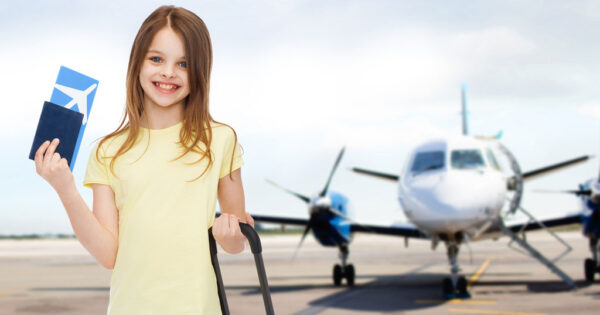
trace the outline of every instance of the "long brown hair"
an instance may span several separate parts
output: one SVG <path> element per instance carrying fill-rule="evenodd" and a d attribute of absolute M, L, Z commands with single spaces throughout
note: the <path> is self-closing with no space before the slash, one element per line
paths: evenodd
<path fill-rule="evenodd" d="M 114 175 L 114 163 L 117 158 L 132 148 L 138 137 L 140 129 L 140 121 L 144 110 L 143 106 L 144 92 L 139 81 L 139 77 L 143 60 L 156 33 L 167 26 L 181 37 L 185 47 L 186 59 L 190 92 L 185 101 L 182 127 L 180 131 L 179 142 L 184 148 L 183 153 L 174 160 L 179 159 L 191 151 L 201 154 L 198 163 L 206 157 L 209 161 L 204 171 L 196 179 L 202 176 L 212 166 L 213 158 L 210 148 L 212 140 L 212 131 L 210 123 L 215 121 L 209 113 L 209 103 L 210 76 L 212 67 L 212 48 L 210 36 L 206 26 L 202 19 L 192 12 L 183 8 L 171 6 L 161 6 L 149 15 L 142 24 L 134 41 L 130 55 L 127 74 L 126 91 L 126 106 L 124 116 L 119 126 L 115 131 L 109 134 L 100 141 L 96 154 L 98 161 L 100 148 L 104 142 L 113 137 L 129 131 L 126 139 L 112 158 L 110 164 L 110 168 Z M 237 136 L 234 131 L 234 155 L 237 142 Z M 234 164 L 232 155 L 230 170 Z M 199 144 L 204 144 L 205 149 L 200 148 Z"/>

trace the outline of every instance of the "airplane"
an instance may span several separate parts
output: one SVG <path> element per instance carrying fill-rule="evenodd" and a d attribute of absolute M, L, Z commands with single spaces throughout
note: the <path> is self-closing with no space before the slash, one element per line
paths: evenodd
<path fill-rule="evenodd" d="M 571 214 L 539 221 L 520 206 L 524 182 L 529 180 L 588 160 L 590 156 L 583 156 L 523 173 L 514 155 L 498 141 L 501 134 L 495 137 L 475 137 L 469 135 L 466 104 L 466 86 L 462 86 L 462 135 L 450 136 L 427 141 L 416 147 L 409 155 L 408 162 L 401 175 L 353 167 L 354 172 L 398 183 L 398 199 L 402 209 L 410 222 L 385 226 L 360 224 L 326 209 L 341 205 L 341 215 L 348 216 L 342 204 L 328 203 L 321 194 L 311 199 L 288 190 L 308 203 L 310 220 L 258 215 L 253 215 L 255 221 L 275 223 L 305 225 L 307 232 L 312 227 L 315 236 L 319 241 L 327 235 L 332 236 L 339 232 L 338 227 L 349 227 L 350 232 L 374 233 L 412 238 L 429 239 L 432 243 L 432 248 L 436 248 L 440 242 L 445 244 L 450 265 L 450 276 L 442 280 L 442 290 L 445 297 L 469 297 L 466 278 L 459 274 L 460 269 L 457 261 L 460 245 L 474 241 L 508 236 L 565 281 L 572 288 L 576 286 L 572 279 L 518 235 L 527 231 L 580 222 L 578 214 Z M 507 214 L 515 214 L 518 210 L 529 216 L 530 220 L 507 225 L 501 210 L 510 198 Z M 498 146 L 498 150 L 510 161 L 512 175 L 504 174 L 494 153 L 493 146 Z M 340 246 L 341 276 L 347 276 L 344 269 L 347 247 Z M 339 269 L 336 264 L 333 275 L 334 284 L 339 285 Z M 319 225 L 318 232 L 314 227 L 318 219 Z"/>
<path fill-rule="evenodd" d="M 580 198 L 584 210 L 581 214 L 582 231 L 584 236 L 589 239 L 589 247 L 592 254 L 592 258 L 588 258 L 584 260 L 584 272 L 585 280 L 593 283 L 596 273 L 600 273 L 600 224 L 600 173 L 597 178 L 591 178 L 578 185 L 578 189 L 574 190 L 553 191 L 545 190 L 536 190 L 539 192 L 555 192 L 572 194 Z"/>
<path fill-rule="evenodd" d="M 85 125 L 87 121 L 87 98 L 90 93 L 98 86 L 94 82 L 91 86 L 84 90 L 80 90 L 70 87 L 65 86 L 60 84 L 55 84 L 55 88 L 72 98 L 72 100 L 63 107 L 65 107 L 70 109 L 77 104 L 79 111 L 84 115 L 82 123 Z"/>

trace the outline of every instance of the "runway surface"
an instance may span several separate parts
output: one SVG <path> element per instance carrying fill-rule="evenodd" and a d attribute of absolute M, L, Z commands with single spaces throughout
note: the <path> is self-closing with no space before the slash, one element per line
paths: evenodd
<path fill-rule="evenodd" d="M 462 245 L 459 260 L 462 271 L 471 282 L 472 299 L 447 301 L 442 298 L 441 283 L 449 270 L 443 243 L 434 252 L 427 241 L 411 241 L 408 248 L 404 248 L 404 238 L 369 235 L 357 235 L 351 245 L 349 262 L 355 265 L 357 277 L 355 287 L 334 286 L 332 282 L 332 267 L 339 262 L 336 248 L 322 248 L 309 236 L 295 260 L 291 259 L 301 235 L 263 236 L 264 256 L 276 314 L 484 314 L 507 315 L 562 314 L 598 314 L 600 310 L 600 281 L 590 284 L 583 282 L 583 260 L 589 256 L 587 241 L 577 232 L 559 233 L 574 249 L 558 262 L 558 266 L 576 281 L 578 290 L 570 290 L 551 272 L 532 258 L 507 247 L 508 239 L 477 242 L 468 247 Z M 40 240 L 36 241 L 0 241 L 0 314 L 105 314 L 108 300 L 110 273 L 98 265 L 75 240 Z M 219 254 L 221 266 L 232 314 L 265 314 L 252 255 L 246 252 L 239 255 Z M 528 234 L 528 241 L 549 258 L 559 255 L 564 248 L 547 234 Z"/>

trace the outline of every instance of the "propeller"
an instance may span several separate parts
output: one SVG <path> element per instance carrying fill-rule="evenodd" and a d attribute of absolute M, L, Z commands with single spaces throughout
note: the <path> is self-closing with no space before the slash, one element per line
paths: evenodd
<path fill-rule="evenodd" d="M 296 257 L 299 251 L 299 250 L 303 243 L 311 228 L 312 224 L 312 215 L 307 225 L 304 230 L 300 241 L 296 248 L 292 258 L 292 260 L 295 260 Z"/>
<path fill-rule="evenodd" d="M 310 202 L 310 198 L 306 196 L 299 193 L 295 192 L 280 185 L 270 180 L 265 178 L 264 180 L 268 183 L 293 195 L 302 200 L 306 203 L 308 203 Z"/>
<path fill-rule="evenodd" d="M 319 195 L 320 197 L 324 197 L 325 196 L 327 192 L 333 176 L 341 160 L 345 150 L 345 147 L 342 147 L 342 148 L 331 171 L 328 179 L 324 188 Z"/>
<path fill-rule="evenodd" d="M 325 204 L 321 206 L 318 205 L 321 200 L 326 197 L 330 184 L 335 173 L 339 165 L 345 151 L 345 147 L 342 147 L 338 155 L 334 165 L 330 173 L 324 188 L 319 194 L 318 198 L 321 198 L 314 201 L 314 205 L 320 208 L 325 210 L 334 215 L 342 218 L 351 222 L 354 221 L 348 217 L 341 212 L 337 210 L 332 208 L 330 204 L 329 205 Z M 291 190 L 280 185 L 266 178 L 265 181 L 274 186 L 300 199 L 306 203 L 312 205 L 310 198 L 306 196 Z M 306 226 L 304 230 L 300 241 L 294 253 L 292 260 L 295 258 L 304 241 L 310 230 L 314 228 L 315 220 L 312 213 Z"/>
<path fill-rule="evenodd" d="M 586 196 L 589 200 L 591 202 L 600 206 L 600 173 L 597 179 L 591 179 L 582 184 L 579 185 L 579 189 L 573 190 L 555 190 L 537 189 L 532 191 L 540 193 L 561 193 L 572 194 L 578 196 Z"/>
<path fill-rule="evenodd" d="M 533 192 L 542 193 L 560 193 L 573 194 L 577 196 L 585 195 L 586 196 L 590 196 L 593 192 L 589 189 L 569 190 L 554 190 L 538 189 L 534 189 Z"/>

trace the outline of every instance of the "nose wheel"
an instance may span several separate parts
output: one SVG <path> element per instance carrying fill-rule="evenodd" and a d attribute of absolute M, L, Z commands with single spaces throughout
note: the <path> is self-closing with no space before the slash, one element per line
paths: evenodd
<path fill-rule="evenodd" d="M 333 280 L 335 286 L 340 286 L 343 278 L 345 278 L 348 286 L 353 286 L 355 278 L 355 270 L 353 264 L 346 264 L 347 259 L 349 252 L 347 247 L 347 245 L 340 246 L 340 251 L 339 256 L 341 260 L 341 264 L 336 264 L 333 269 Z"/>
<path fill-rule="evenodd" d="M 467 288 L 467 279 L 463 276 L 459 276 L 456 281 L 456 286 L 450 277 L 443 278 L 442 286 L 442 290 L 445 298 L 449 299 L 456 298 L 471 298 Z"/>
<path fill-rule="evenodd" d="M 459 298 L 463 299 L 471 297 L 467 287 L 468 283 L 466 279 L 463 275 L 457 275 L 460 270 L 457 262 L 457 258 L 459 249 L 458 245 L 454 243 L 447 243 L 447 251 L 449 262 L 451 266 L 451 276 L 445 278 L 442 282 L 442 290 L 444 298 L 448 299 Z"/>

